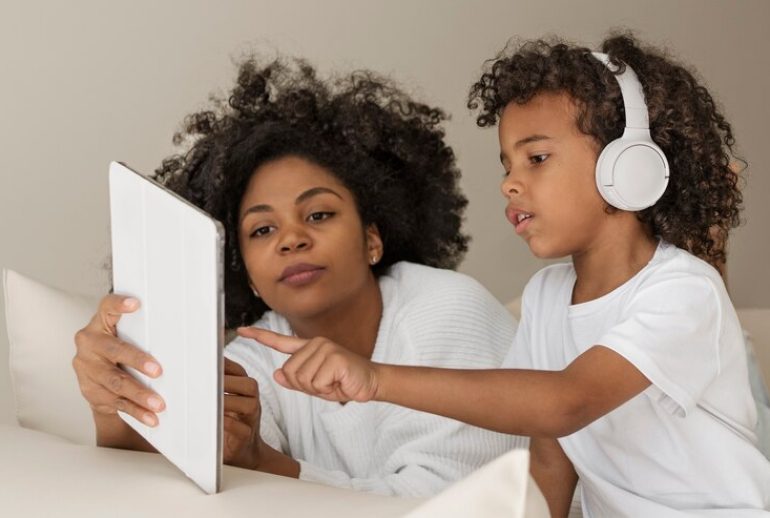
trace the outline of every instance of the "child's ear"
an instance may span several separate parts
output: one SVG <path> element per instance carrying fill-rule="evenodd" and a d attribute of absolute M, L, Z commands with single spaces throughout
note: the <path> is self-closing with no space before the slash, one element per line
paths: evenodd
<path fill-rule="evenodd" d="M 380 233 L 375 223 L 372 223 L 367 226 L 365 234 L 366 234 L 366 241 L 368 261 L 370 265 L 375 265 L 382 259 L 384 252 L 384 248 Z"/>

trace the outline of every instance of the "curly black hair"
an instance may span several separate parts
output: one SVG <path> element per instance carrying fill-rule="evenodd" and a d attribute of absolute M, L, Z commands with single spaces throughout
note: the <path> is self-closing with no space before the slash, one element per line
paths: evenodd
<path fill-rule="evenodd" d="M 456 268 L 467 249 L 468 237 L 460 232 L 466 201 L 459 188 L 459 174 L 453 151 L 446 143 L 442 124 L 446 117 L 443 111 L 414 101 L 390 80 L 365 70 L 324 81 L 318 78 L 314 68 L 301 59 L 277 59 L 262 65 L 252 56 L 240 63 L 237 81 L 227 100 L 212 97 L 213 108 L 189 115 L 174 139 L 174 144 L 190 143 L 189 151 L 165 159 L 155 173 L 156 179 L 222 222 L 226 232 L 225 257 L 225 316 L 227 329 L 250 324 L 270 308 L 249 289 L 248 276 L 239 251 L 238 232 L 238 209 L 250 177 L 260 165 L 285 156 L 299 156 L 329 170 L 353 193 L 363 225 L 376 224 L 384 245 L 384 256 L 373 269 L 376 276 L 398 261 L 408 261 L 443 268 Z"/>
<path fill-rule="evenodd" d="M 668 189 L 655 205 L 637 213 L 637 217 L 657 236 L 705 260 L 718 268 L 724 262 L 726 241 L 730 229 L 739 225 L 742 199 L 738 174 L 730 166 L 734 143 L 731 126 L 719 111 L 713 98 L 692 73 L 657 49 L 640 46 L 632 34 L 620 33 L 609 36 L 600 46 L 621 73 L 627 64 L 635 71 L 643 87 L 649 114 L 651 136 L 667 156 L 671 168 Z M 566 92 L 578 108 L 576 123 L 581 132 L 593 137 L 602 148 L 623 134 L 625 123 L 625 112 L 619 85 L 607 67 L 591 55 L 590 49 L 553 39 L 524 42 L 513 48 L 509 45 L 494 59 L 487 62 L 483 74 L 470 90 L 468 108 L 478 111 L 477 124 L 482 127 L 494 126 L 508 103 L 524 104 L 541 92 Z"/>

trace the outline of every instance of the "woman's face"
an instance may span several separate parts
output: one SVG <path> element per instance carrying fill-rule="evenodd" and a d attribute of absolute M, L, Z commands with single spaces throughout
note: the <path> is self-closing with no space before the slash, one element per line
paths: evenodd
<path fill-rule="evenodd" d="M 255 170 L 242 197 L 239 213 L 239 235 L 240 249 L 252 286 L 271 309 L 287 317 L 312 318 L 343 306 L 376 281 L 370 268 L 371 258 L 382 258 L 382 244 L 375 225 L 364 228 L 352 193 L 328 170 L 305 159 L 294 156 L 288 156 L 265 163 Z"/>

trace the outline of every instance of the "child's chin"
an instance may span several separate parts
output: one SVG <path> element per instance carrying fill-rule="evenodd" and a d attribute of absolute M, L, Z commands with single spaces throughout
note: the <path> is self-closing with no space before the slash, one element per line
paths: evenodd
<path fill-rule="evenodd" d="M 544 260 L 559 259 L 565 257 L 565 254 L 553 249 L 546 247 L 542 246 L 538 246 L 538 244 L 530 242 L 529 244 L 529 248 L 531 252 L 536 258 Z"/>

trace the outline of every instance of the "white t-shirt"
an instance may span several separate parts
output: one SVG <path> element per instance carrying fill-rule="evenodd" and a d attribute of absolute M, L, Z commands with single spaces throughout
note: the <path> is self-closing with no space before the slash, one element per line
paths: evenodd
<path fill-rule="evenodd" d="M 432 495 L 513 447 L 527 447 L 526 439 L 483 430 L 450 419 L 379 402 L 338 404 L 282 388 L 273 381 L 272 375 L 289 357 L 249 340 L 237 338 L 226 347 L 225 355 L 242 366 L 258 382 L 262 407 L 261 435 L 268 444 L 300 461 L 300 478 L 332 485 L 391 495 L 422 496 Z M 383 310 L 372 360 L 383 363 L 460 368 L 498 368 L 515 334 L 515 321 L 490 293 L 470 277 L 451 271 L 402 262 L 393 266 L 379 280 L 383 301 Z M 287 321 L 275 312 L 268 312 L 254 325 L 285 334 L 293 333 Z"/>
<path fill-rule="evenodd" d="M 596 344 L 608 347 L 628 360 L 649 379 L 653 385 L 615 410 L 559 442 L 576 469 L 582 485 L 583 512 L 588 517 L 769 516 L 770 502 L 770 463 L 756 447 L 756 409 L 750 392 L 742 330 L 719 273 L 705 262 L 669 244 L 660 243 L 651 262 L 626 283 L 605 296 L 582 304 L 570 305 L 576 275 L 572 264 L 553 265 L 538 272 L 525 288 L 522 304 L 522 317 L 514 346 L 504 362 L 505 367 L 562 370 L 581 354 Z"/>

